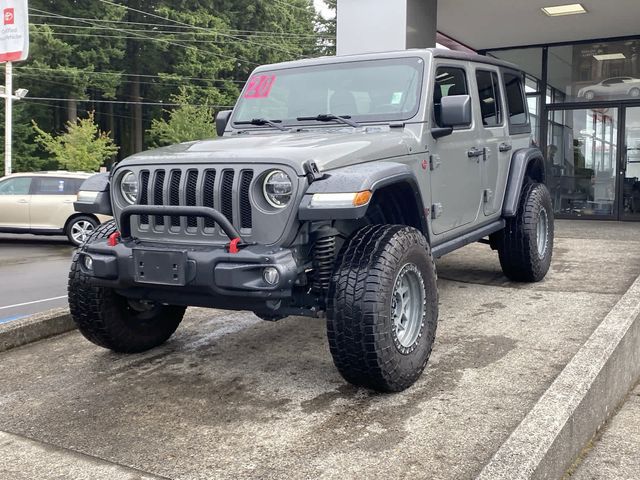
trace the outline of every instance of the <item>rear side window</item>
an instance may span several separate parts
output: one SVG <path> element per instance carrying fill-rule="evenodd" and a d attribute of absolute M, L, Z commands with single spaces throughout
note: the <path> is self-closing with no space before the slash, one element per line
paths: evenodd
<path fill-rule="evenodd" d="M 483 70 L 478 70 L 476 73 L 483 125 L 486 127 L 494 127 L 502 125 L 503 121 L 502 114 L 502 102 L 500 92 L 499 82 L 497 73 Z"/>
<path fill-rule="evenodd" d="M 434 116 L 435 122 L 439 127 L 443 126 L 441 122 L 441 108 L 442 98 L 447 96 L 468 95 L 469 93 L 467 80 L 464 68 L 443 66 L 438 68 L 436 72 L 434 95 Z"/>
<path fill-rule="evenodd" d="M 78 191 L 74 191 L 76 179 L 70 179 L 54 177 L 39 177 L 36 182 L 34 193 L 36 195 L 74 195 Z"/>
<path fill-rule="evenodd" d="M 527 111 L 524 98 L 524 93 L 522 85 L 522 77 L 512 73 L 504 73 L 505 84 L 508 107 L 508 112 L 511 125 L 524 125 L 528 124 L 528 120 Z"/>

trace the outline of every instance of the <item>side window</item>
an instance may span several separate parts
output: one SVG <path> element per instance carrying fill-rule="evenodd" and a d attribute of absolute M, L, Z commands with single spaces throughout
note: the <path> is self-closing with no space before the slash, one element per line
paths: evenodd
<path fill-rule="evenodd" d="M 522 80 L 521 76 L 511 73 L 504 73 L 505 84 L 508 107 L 508 112 L 511 125 L 528 125 L 528 118 L 526 106 L 524 100 L 524 94 L 522 86 Z"/>
<path fill-rule="evenodd" d="M 0 182 L 0 195 L 29 195 L 30 188 L 32 180 L 30 177 L 19 177 L 15 178 L 9 179 Z"/>
<path fill-rule="evenodd" d="M 34 192 L 35 195 L 66 195 L 65 186 L 68 181 L 67 179 L 52 177 L 39 177 L 37 181 Z"/>
<path fill-rule="evenodd" d="M 77 195 L 84 180 L 85 179 L 66 179 L 64 186 L 64 195 Z"/>
<path fill-rule="evenodd" d="M 436 125 L 442 128 L 441 117 L 441 102 L 443 97 L 469 94 L 468 85 L 465 69 L 457 67 L 439 67 L 436 72 L 434 91 L 434 117 Z"/>
<path fill-rule="evenodd" d="M 498 75 L 494 72 L 482 70 L 478 70 L 476 73 L 483 125 L 486 127 L 494 127 L 502 125 L 503 121 L 502 116 L 502 102 L 500 94 Z"/>

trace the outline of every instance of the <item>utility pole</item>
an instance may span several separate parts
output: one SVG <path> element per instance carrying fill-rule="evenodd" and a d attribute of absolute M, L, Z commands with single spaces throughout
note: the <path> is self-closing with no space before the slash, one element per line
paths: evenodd
<path fill-rule="evenodd" d="M 12 126 L 13 122 L 12 118 L 13 96 L 13 63 L 10 61 L 5 64 L 5 133 L 5 176 L 11 175 L 12 171 Z"/>

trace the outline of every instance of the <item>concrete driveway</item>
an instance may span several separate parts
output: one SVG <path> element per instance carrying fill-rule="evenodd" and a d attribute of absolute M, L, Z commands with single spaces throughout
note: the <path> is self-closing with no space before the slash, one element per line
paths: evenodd
<path fill-rule="evenodd" d="M 397 395 L 377 394 L 346 385 L 332 366 L 323 321 L 292 318 L 273 324 L 261 322 L 250 314 L 192 309 L 174 338 L 164 346 L 142 355 L 120 356 L 97 348 L 74 332 L 0 354 L 0 430 L 8 433 L 0 434 L 0 478 L 157 478 L 193 479 L 232 478 L 398 478 L 463 479 L 475 477 L 640 272 L 640 241 L 635 224 L 559 222 L 556 254 L 548 280 L 535 286 L 509 283 L 500 273 L 497 256 L 484 245 L 472 245 L 438 262 L 441 314 L 436 346 L 425 374 L 412 389 Z"/>

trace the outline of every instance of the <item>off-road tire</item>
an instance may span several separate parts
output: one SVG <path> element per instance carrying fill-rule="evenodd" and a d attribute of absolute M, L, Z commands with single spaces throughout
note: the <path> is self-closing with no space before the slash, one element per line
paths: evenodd
<path fill-rule="evenodd" d="M 337 260 L 328 295 L 328 337 L 330 349 L 336 367 L 345 380 L 355 385 L 383 392 L 399 392 L 409 387 L 417 381 L 427 364 L 435 337 L 438 314 L 438 296 L 435 267 L 429 245 L 423 235 L 416 229 L 402 226 L 370 225 L 356 232 L 344 245 Z M 422 277 L 423 302 L 422 319 L 417 340 L 408 348 L 399 344 L 392 316 L 393 299 L 399 274 L 407 268 L 413 268 Z"/>
<path fill-rule="evenodd" d="M 96 218 L 89 216 L 85 215 L 81 215 L 72 218 L 67 224 L 65 229 L 65 233 L 70 243 L 77 247 L 81 246 L 84 242 L 82 240 L 74 238 L 74 226 L 78 225 L 87 224 L 91 225 L 93 229 L 92 234 L 95 230 L 100 224 Z M 89 241 L 88 240 L 91 236 L 90 234 L 85 241 Z"/>
<path fill-rule="evenodd" d="M 500 262 L 503 272 L 510 280 L 520 282 L 538 282 L 544 279 L 550 267 L 552 258 L 554 239 L 554 222 L 552 200 L 546 185 L 539 183 L 531 182 L 524 184 L 516 216 L 507 220 L 506 228 L 498 234 L 498 250 Z M 540 254 L 538 247 L 538 221 L 545 213 L 547 218 L 546 238 L 546 247 L 543 254 Z"/>
<path fill-rule="evenodd" d="M 185 311 L 185 307 L 158 305 L 143 313 L 134 309 L 132 303 L 112 289 L 90 285 L 88 277 L 83 271 L 80 263 L 84 249 L 80 248 L 73 257 L 68 283 L 68 296 L 71 316 L 81 333 L 90 341 L 99 346 L 116 352 L 127 353 L 136 353 L 146 351 L 162 344 L 171 337 L 181 322 Z M 84 245 L 107 238 L 118 229 L 114 221 L 110 221 L 97 228 Z"/>

